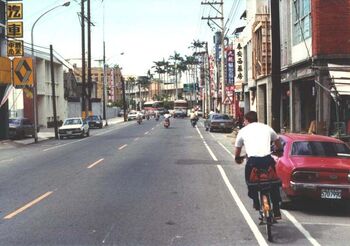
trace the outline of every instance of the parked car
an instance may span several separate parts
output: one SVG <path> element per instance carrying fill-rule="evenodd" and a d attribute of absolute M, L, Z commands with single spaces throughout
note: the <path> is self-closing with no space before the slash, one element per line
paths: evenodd
<path fill-rule="evenodd" d="M 212 113 L 214 114 L 210 114 L 208 119 L 205 122 L 205 128 L 211 132 L 215 130 L 219 130 L 230 132 L 232 132 L 234 128 L 234 120 L 230 117 L 228 115 L 224 114 Z"/>
<path fill-rule="evenodd" d="M 65 137 L 78 136 L 84 137 L 85 136 L 89 137 L 89 124 L 84 120 L 80 117 L 75 117 L 73 118 L 68 118 L 64 120 L 63 124 L 59 129 L 59 138 L 62 139 Z"/>
<path fill-rule="evenodd" d="M 291 200 L 302 197 L 321 199 L 335 199 L 337 200 L 350 198 L 350 149 L 343 141 L 330 137 L 317 135 L 297 134 L 286 134 L 280 136 L 284 149 L 283 157 L 276 158 L 276 171 L 282 182 L 282 187 L 283 197 Z"/>
<path fill-rule="evenodd" d="M 92 115 L 87 117 L 87 121 L 89 125 L 89 128 L 102 128 L 104 124 L 104 122 L 101 116 L 99 115 Z"/>
<path fill-rule="evenodd" d="M 9 137 L 14 139 L 15 138 L 23 138 L 27 136 L 32 136 L 33 138 L 35 134 L 34 125 L 28 118 L 18 117 L 20 118 L 10 118 L 9 121 Z M 38 128 L 38 133 L 39 131 L 39 126 Z"/>

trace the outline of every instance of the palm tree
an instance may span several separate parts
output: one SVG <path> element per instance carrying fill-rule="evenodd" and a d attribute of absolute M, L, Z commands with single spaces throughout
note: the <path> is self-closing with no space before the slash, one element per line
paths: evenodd
<path fill-rule="evenodd" d="M 175 74 L 175 82 L 176 92 L 175 97 L 177 101 L 178 98 L 178 89 L 177 82 L 178 68 L 178 64 L 183 61 L 183 59 L 180 54 L 175 51 L 174 50 L 174 55 L 169 57 L 170 58 L 168 59 L 173 61 L 173 70 Z"/>
<path fill-rule="evenodd" d="M 129 105 L 132 105 L 131 101 L 133 100 L 131 96 L 131 91 L 132 93 L 136 82 L 136 78 L 134 77 L 128 77 L 126 81 L 126 87 L 128 91 L 129 99 Z"/>

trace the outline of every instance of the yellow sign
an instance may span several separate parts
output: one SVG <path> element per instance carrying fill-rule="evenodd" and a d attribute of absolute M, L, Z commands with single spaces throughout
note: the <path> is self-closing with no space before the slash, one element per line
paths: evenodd
<path fill-rule="evenodd" d="M 23 38 L 23 23 L 22 21 L 19 21 L 15 22 L 8 22 L 7 25 L 7 36 L 10 38 Z"/>
<path fill-rule="evenodd" d="M 32 58 L 14 58 L 13 61 L 13 72 L 14 84 L 16 88 L 22 87 L 33 86 L 33 63 Z"/>
<path fill-rule="evenodd" d="M 21 3 L 8 3 L 7 6 L 8 6 L 7 17 L 8 20 L 22 20 L 23 18 L 23 4 Z"/>
<path fill-rule="evenodd" d="M 11 60 L 9 58 L 5 57 L 0 57 L 0 84 L 11 84 Z"/>
<path fill-rule="evenodd" d="M 8 40 L 7 49 L 7 54 L 9 57 L 16 56 L 23 56 L 24 54 L 24 50 L 23 41 L 21 40 Z"/>

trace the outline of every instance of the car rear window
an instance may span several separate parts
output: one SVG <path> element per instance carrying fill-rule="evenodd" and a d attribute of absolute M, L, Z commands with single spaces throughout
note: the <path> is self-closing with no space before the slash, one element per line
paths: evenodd
<path fill-rule="evenodd" d="M 82 123 L 80 119 L 69 119 L 65 121 L 64 125 L 70 125 L 81 124 Z"/>
<path fill-rule="evenodd" d="M 9 119 L 9 124 L 14 124 L 19 125 L 20 124 L 20 120 L 18 119 Z"/>
<path fill-rule="evenodd" d="M 97 116 L 89 116 L 88 119 L 91 120 L 99 120 L 99 117 Z"/>
<path fill-rule="evenodd" d="M 218 120 L 229 120 L 229 119 L 228 115 L 213 115 L 213 119 Z"/>
<path fill-rule="evenodd" d="M 350 149 L 345 144 L 341 143 L 326 142 L 312 141 L 301 141 L 299 142 L 294 142 L 292 146 L 292 148 L 291 155 L 302 156 L 313 156 L 334 157 L 345 157 L 350 158 Z"/>

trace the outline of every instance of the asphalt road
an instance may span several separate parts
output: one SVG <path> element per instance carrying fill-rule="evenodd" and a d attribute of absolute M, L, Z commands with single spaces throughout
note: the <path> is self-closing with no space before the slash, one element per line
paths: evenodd
<path fill-rule="evenodd" d="M 350 213 L 348 206 L 334 203 L 307 202 L 296 204 L 292 209 L 283 210 L 281 222 L 273 226 L 274 244 L 267 243 L 264 227 L 258 226 L 257 212 L 252 209 L 251 201 L 246 195 L 246 188 L 243 177 L 244 165 L 235 165 L 232 156 L 233 149 L 232 140 L 227 134 L 206 132 L 201 122 L 196 129 L 191 126 L 188 119 L 172 119 L 170 129 L 165 129 L 160 121 L 150 120 L 138 125 L 135 121 L 123 123 L 99 130 L 91 130 L 91 137 L 63 140 L 51 140 L 15 149 L 1 150 L 0 171 L 0 245 L 269 245 L 277 244 L 290 245 L 349 245 Z"/>

